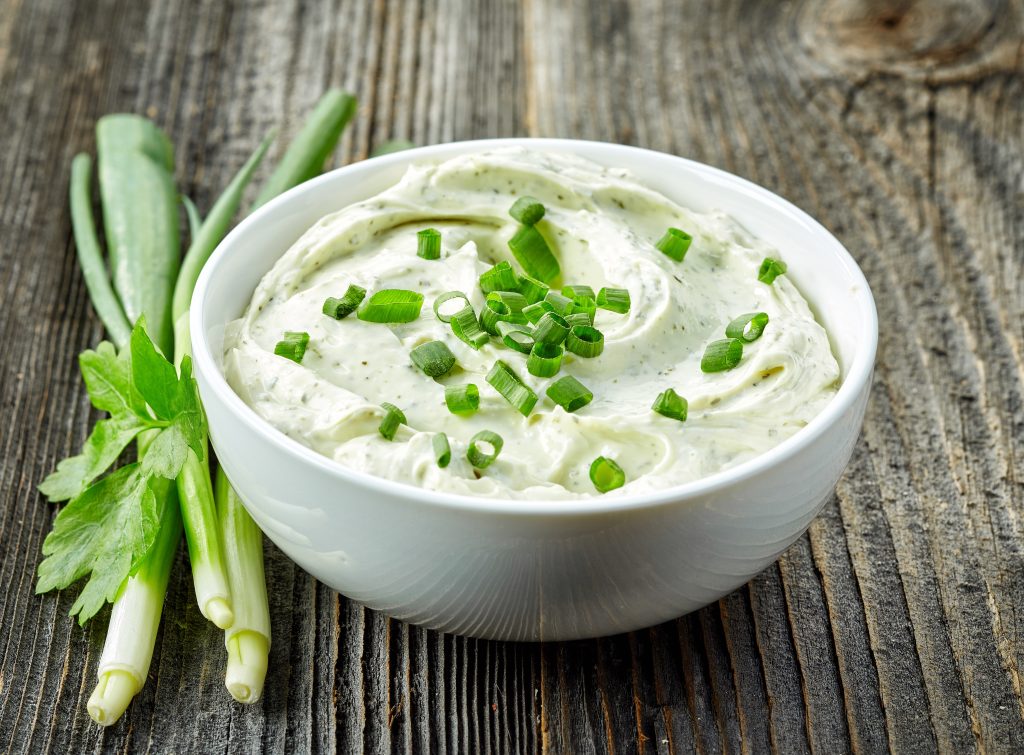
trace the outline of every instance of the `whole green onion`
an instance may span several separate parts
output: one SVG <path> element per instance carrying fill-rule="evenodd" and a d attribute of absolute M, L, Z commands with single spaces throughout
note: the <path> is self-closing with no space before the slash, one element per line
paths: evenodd
<path fill-rule="evenodd" d="M 501 436 L 489 430 L 482 430 L 474 435 L 471 439 L 468 447 L 467 458 L 474 468 L 483 469 L 491 465 L 501 452 L 503 445 L 503 440 Z M 489 452 L 483 448 L 485 444 L 490 447 Z"/>
<path fill-rule="evenodd" d="M 416 320 L 419 316 L 423 301 L 423 295 L 416 292 L 399 289 L 385 289 L 376 292 L 361 303 L 357 310 L 357 318 L 364 321 L 379 323 L 407 323 Z"/>
<path fill-rule="evenodd" d="M 470 383 L 462 386 L 445 386 L 445 401 L 448 409 L 452 414 L 463 415 L 472 414 L 479 409 L 479 390 L 475 384 Z"/>
<path fill-rule="evenodd" d="M 351 283 L 341 298 L 328 297 L 324 302 L 322 310 L 324 314 L 337 320 L 340 320 L 346 317 L 356 310 L 365 297 L 367 292 L 364 288 Z"/>
<path fill-rule="evenodd" d="M 480 276 L 479 281 L 481 289 L 485 294 L 495 291 L 509 291 L 518 289 L 518 278 L 508 261 L 501 261 L 485 272 Z"/>
<path fill-rule="evenodd" d="M 451 460 L 451 450 L 448 438 L 445 433 L 441 432 L 434 435 L 432 441 L 433 448 L 437 465 L 441 468 L 446 468 L 449 464 Z"/>
<path fill-rule="evenodd" d="M 671 258 L 678 262 L 682 262 L 693 240 L 691 235 L 677 228 L 670 227 L 659 241 L 655 244 L 656 248 Z"/>
<path fill-rule="evenodd" d="M 560 275 L 560 267 L 558 262 L 544 238 L 534 225 L 521 225 L 508 243 L 510 249 L 515 257 L 527 274 L 546 283 L 551 283 Z"/>
<path fill-rule="evenodd" d="M 459 291 L 449 291 L 442 294 L 436 298 L 433 304 L 433 310 L 438 320 L 444 323 L 448 323 L 452 320 L 453 316 L 466 307 L 471 307 L 470 302 L 467 296 L 463 293 Z M 443 314 L 441 310 L 443 304 L 456 299 L 461 299 L 464 304 L 447 315 Z"/>
<path fill-rule="evenodd" d="M 539 301 L 529 305 L 523 309 L 523 314 L 529 322 L 536 324 L 542 317 L 545 312 L 553 312 L 554 308 L 548 301 Z"/>
<path fill-rule="evenodd" d="M 412 362 L 429 377 L 437 378 L 449 373 L 456 363 L 456 357 L 445 343 L 434 340 L 419 345 L 411 350 L 410 355 Z"/>
<path fill-rule="evenodd" d="M 741 315 L 734 319 L 727 325 L 725 333 L 728 338 L 737 338 L 746 342 L 756 341 L 762 334 L 769 321 L 767 313 L 759 312 L 757 313 L 748 313 Z"/>
<path fill-rule="evenodd" d="M 669 388 L 658 395 L 652 406 L 653 411 L 666 417 L 680 421 L 685 421 L 687 417 L 688 404 L 686 399 L 678 395 L 672 388 Z"/>
<path fill-rule="evenodd" d="M 566 411 L 571 413 L 590 403 L 593 398 L 593 393 L 574 377 L 566 375 L 553 382 L 546 390 L 546 394 L 552 401 L 560 406 Z"/>
<path fill-rule="evenodd" d="M 560 370 L 563 349 L 560 345 L 541 342 L 536 342 L 533 347 L 527 359 L 527 371 L 531 374 L 538 377 L 552 377 Z"/>
<path fill-rule="evenodd" d="M 593 358 L 598 356 L 602 353 L 604 346 L 604 335 L 594 327 L 578 325 L 572 327 L 566 339 L 565 346 L 566 350 L 585 358 Z"/>
<path fill-rule="evenodd" d="M 631 307 L 630 295 L 628 289 L 616 288 L 605 288 L 600 289 L 597 297 L 596 304 L 600 308 L 621 314 L 628 313 Z"/>
<path fill-rule="evenodd" d="M 417 232 L 417 255 L 423 259 L 432 260 L 436 260 L 440 258 L 441 254 L 441 236 L 440 232 L 432 228 L 428 228 Z"/>
<path fill-rule="evenodd" d="M 497 360 L 487 375 L 485 380 L 518 411 L 524 416 L 529 416 L 537 401 L 537 396 L 528 386 L 524 384 L 511 368 L 503 361 Z"/>
<path fill-rule="evenodd" d="M 701 360 L 701 370 L 706 373 L 720 372 L 731 369 L 739 363 L 742 357 L 743 349 L 743 342 L 736 338 L 731 338 L 714 341 L 707 346 Z"/>
<path fill-rule="evenodd" d="M 381 405 L 385 412 L 378 429 L 381 435 L 387 440 L 392 441 L 396 434 L 398 429 L 401 424 L 407 424 L 407 419 L 401 409 L 390 403 L 384 401 Z"/>
<path fill-rule="evenodd" d="M 553 312 L 547 312 L 540 319 L 533 334 L 535 341 L 539 343 L 560 344 L 565 340 L 570 331 L 571 327 L 565 318 Z"/>
<path fill-rule="evenodd" d="M 509 212 L 510 216 L 519 222 L 525 225 L 530 226 L 534 225 L 544 217 L 545 213 L 545 207 L 537 200 L 528 196 L 522 196 L 514 203 Z"/>
<path fill-rule="evenodd" d="M 597 490 L 602 494 L 621 487 L 625 484 L 625 474 L 621 467 L 613 460 L 606 457 L 600 456 L 592 462 L 589 472 L 590 478 Z"/>
<path fill-rule="evenodd" d="M 526 299 L 528 304 L 533 304 L 543 300 L 549 290 L 549 285 L 527 275 L 518 276 L 519 283 L 518 290 Z"/>
<path fill-rule="evenodd" d="M 788 267 L 785 262 L 768 257 L 763 260 L 758 273 L 758 280 L 766 284 L 771 285 L 778 276 L 786 273 Z"/>
<path fill-rule="evenodd" d="M 284 334 L 284 338 L 275 345 L 274 352 L 276 355 L 284 357 L 297 363 L 301 363 L 310 339 L 308 332 L 301 332 L 287 331 Z"/>

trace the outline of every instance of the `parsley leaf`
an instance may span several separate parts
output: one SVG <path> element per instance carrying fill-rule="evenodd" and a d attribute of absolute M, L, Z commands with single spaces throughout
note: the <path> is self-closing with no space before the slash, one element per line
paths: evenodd
<path fill-rule="evenodd" d="M 146 426 L 133 415 L 120 415 L 113 418 L 97 422 L 85 443 L 80 454 L 66 458 L 59 463 L 56 470 L 47 477 L 38 488 L 52 502 L 71 499 L 81 494 L 93 480 L 108 469 L 119 457 L 127 446 Z"/>

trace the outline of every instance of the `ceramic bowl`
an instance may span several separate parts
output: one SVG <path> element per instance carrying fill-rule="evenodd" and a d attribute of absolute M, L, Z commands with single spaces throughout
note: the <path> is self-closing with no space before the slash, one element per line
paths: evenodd
<path fill-rule="evenodd" d="M 859 433 L 870 386 L 878 323 L 872 295 L 861 271 L 838 240 L 807 214 L 773 193 L 723 171 L 672 155 L 614 144 L 552 139 L 505 139 L 454 143 L 415 149 L 353 164 L 304 183 L 257 210 L 226 237 L 203 270 L 192 301 L 191 322 L 195 368 L 216 454 L 255 521 L 282 551 L 315 577 L 354 600 L 399 619 L 457 634 L 511 640 L 564 640 L 616 633 L 652 625 L 700 608 L 740 586 L 771 563 L 801 535 L 828 498 L 848 462 Z M 433 492 L 349 470 L 292 440 L 259 417 L 230 388 L 221 369 L 224 325 L 241 315 L 261 277 L 303 232 L 321 217 L 395 184 L 409 164 L 509 145 L 570 152 L 601 164 L 628 168 L 641 182 L 684 205 L 700 210 L 722 209 L 783 253 L 794 281 L 829 334 L 842 371 L 842 384 L 832 402 L 808 425 L 772 450 L 727 471 L 656 493 L 579 501 L 490 500 Z"/>

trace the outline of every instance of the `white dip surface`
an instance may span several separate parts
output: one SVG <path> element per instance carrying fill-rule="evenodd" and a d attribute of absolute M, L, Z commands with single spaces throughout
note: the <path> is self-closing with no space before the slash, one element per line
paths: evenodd
<path fill-rule="evenodd" d="M 294 439 L 349 468 L 433 490 L 486 497 L 556 499 L 598 495 L 589 478 L 589 465 L 600 454 L 615 459 L 626 472 L 627 484 L 609 496 L 657 490 L 700 478 L 750 459 L 792 435 L 822 410 L 835 393 L 840 372 L 824 331 L 786 274 L 767 286 L 756 278 L 762 258 L 786 256 L 756 240 L 723 213 L 695 213 L 636 183 L 625 170 L 609 169 L 570 155 L 508 148 L 412 167 L 392 189 L 322 219 L 299 239 L 262 279 L 243 317 L 228 328 L 225 361 L 229 383 L 260 416 Z M 433 299 L 449 290 L 465 291 L 478 314 L 485 301 L 477 280 L 495 261 L 508 260 L 519 270 L 506 244 L 518 225 L 507 213 L 517 197 L 535 196 L 547 209 L 538 226 L 562 265 L 562 283 L 628 288 L 633 303 L 628 315 L 598 309 L 594 325 L 605 334 L 605 352 L 593 360 L 567 354 L 555 378 L 535 378 L 526 371 L 526 358 L 495 339 L 476 352 L 433 315 Z M 350 283 L 372 292 L 385 288 L 410 289 L 426 297 L 419 319 L 407 324 L 389 325 L 360 321 L 354 313 L 339 322 L 321 313 L 325 298 L 342 296 Z M 745 345 L 742 361 L 733 370 L 705 375 L 699 365 L 706 344 L 724 337 L 725 326 L 741 313 L 765 311 L 771 319 L 761 339 Z M 483 379 L 497 358 L 506 361 L 540 398 L 531 415 L 525 419 Z M 443 340 L 457 357 L 457 368 L 438 381 L 411 364 L 409 350 L 428 340 Z M 593 391 L 594 401 L 570 415 L 543 395 L 548 384 L 569 373 Z M 469 438 L 485 428 L 501 434 L 505 445 L 496 463 L 477 473 L 465 458 Z M 466 418 L 447 411 L 443 385 L 477 384 L 481 396 L 479 412 Z M 669 386 L 689 401 L 689 417 L 684 423 L 655 414 L 650 405 Z M 653 246 L 671 225 L 695 237 L 683 262 L 674 261 Z M 272 353 L 284 331 L 306 331 L 312 337 L 301 365 Z M 409 421 L 390 442 L 378 434 L 384 401 L 401 407 Z M 418 258 L 416 232 L 429 226 L 442 232 L 441 260 Z M 443 470 L 435 464 L 432 435 L 445 432 L 452 445 L 452 464 Z"/>

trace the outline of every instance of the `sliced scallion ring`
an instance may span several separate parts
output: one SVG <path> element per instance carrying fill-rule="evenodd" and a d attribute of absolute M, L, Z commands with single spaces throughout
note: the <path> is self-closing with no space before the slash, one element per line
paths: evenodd
<path fill-rule="evenodd" d="M 726 327 L 725 334 L 728 338 L 736 338 L 749 343 L 757 340 L 762 334 L 769 321 L 768 313 L 758 312 L 756 313 L 747 313 L 739 316 L 730 322 Z"/>
<path fill-rule="evenodd" d="M 494 336 L 498 336 L 497 324 L 500 320 L 511 321 L 513 316 L 511 308 L 499 299 L 492 299 L 488 298 L 481 312 L 479 319 L 480 326 L 489 334 Z"/>
<path fill-rule="evenodd" d="M 612 288 L 604 287 L 598 293 L 596 302 L 597 307 L 621 314 L 625 314 L 629 312 L 631 305 L 630 295 L 628 289 L 618 288 Z"/>
<path fill-rule="evenodd" d="M 537 396 L 516 374 L 503 360 L 497 360 L 487 375 L 485 380 L 518 411 L 524 416 L 529 416 L 537 401 Z"/>
<path fill-rule="evenodd" d="M 517 291 L 494 291 L 487 294 L 487 300 L 496 300 L 500 301 L 507 306 L 513 315 L 519 315 L 528 304 L 527 300 L 522 294 Z"/>
<path fill-rule="evenodd" d="M 444 293 L 437 297 L 433 304 L 433 310 L 438 320 L 444 323 L 448 323 L 452 320 L 453 316 L 466 307 L 472 306 L 467 296 L 460 291 L 453 290 Z M 447 314 L 442 311 L 442 306 L 448 302 L 454 300 L 461 300 L 465 303 L 456 308 L 450 307 L 446 308 Z"/>
<path fill-rule="evenodd" d="M 578 325 L 587 326 L 593 326 L 593 316 L 584 310 L 583 312 L 575 312 L 566 316 L 565 320 L 569 325 L 570 328 Z"/>
<path fill-rule="evenodd" d="M 480 326 L 476 315 L 472 307 L 468 305 L 451 317 L 450 325 L 453 332 L 458 338 L 477 350 L 478 350 L 489 341 L 489 336 Z"/>
<path fill-rule="evenodd" d="M 672 388 L 668 388 L 657 396 L 656 400 L 652 406 L 652 410 L 666 417 L 680 421 L 685 421 L 687 417 L 688 403 L 686 399 L 678 395 Z"/>
<path fill-rule="evenodd" d="M 555 291 L 549 291 L 545 297 L 544 301 L 550 305 L 556 313 L 564 316 L 573 312 L 573 304 L 572 300 Z"/>
<path fill-rule="evenodd" d="M 545 209 L 543 205 L 537 200 L 528 196 L 522 196 L 516 200 L 509 212 L 510 216 L 519 222 L 525 225 L 530 226 L 534 225 L 544 217 Z"/>
<path fill-rule="evenodd" d="M 419 231 L 417 234 L 418 243 L 417 254 L 421 258 L 429 260 L 436 260 L 440 258 L 441 254 L 441 233 L 435 229 L 430 228 Z"/>
<path fill-rule="evenodd" d="M 338 320 L 340 320 L 346 317 L 356 310 L 365 297 L 367 292 L 364 288 L 356 285 L 349 285 L 343 296 L 340 298 L 328 297 L 323 304 L 322 310 L 324 314 Z"/>
<path fill-rule="evenodd" d="M 624 471 L 615 461 L 601 455 L 592 462 L 589 472 L 590 478 L 597 490 L 601 493 L 605 493 L 623 486 L 626 480 Z"/>
<path fill-rule="evenodd" d="M 543 300 L 549 290 L 549 285 L 527 275 L 520 275 L 518 291 L 526 298 L 528 304 L 532 304 Z"/>
<path fill-rule="evenodd" d="M 518 278 L 508 261 L 501 261 L 482 274 L 479 279 L 480 287 L 485 294 L 495 291 L 501 291 L 516 290 L 518 287 Z"/>
<path fill-rule="evenodd" d="M 528 326 L 524 324 L 499 321 L 497 325 L 499 336 L 504 344 L 509 348 L 524 354 L 529 354 L 535 342 L 535 340 Z"/>
<path fill-rule="evenodd" d="M 539 343 L 560 344 L 566 339 L 571 327 L 565 318 L 553 312 L 547 312 L 540 319 L 537 324 L 533 334 L 535 341 Z"/>
<path fill-rule="evenodd" d="M 410 355 L 412 362 L 429 377 L 437 378 L 449 373 L 456 363 L 456 357 L 445 343 L 434 340 L 419 345 L 411 350 Z"/>
<path fill-rule="evenodd" d="M 523 309 L 522 313 L 529 322 L 536 324 L 541 319 L 545 312 L 550 312 L 554 311 L 554 307 L 548 302 L 542 300 L 529 305 Z"/>
<path fill-rule="evenodd" d="M 384 401 L 381 405 L 385 412 L 378 429 L 381 435 L 387 440 L 392 441 L 396 434 L 398 429 L 401 424 L 407 424 L 407 419 L 401 409 L 390 403 Z"/>
<path fill-rule="evenodd" d="M 701 370 L 706 373 L 725 371 L 733 368 L 740 362 L 743 352 L 743 342 L 736 338 L 730 338 L 714 341 L 707 346 L 701 360 Z"/>
<path fill-rule="evenodd" d="M 419 316 L 423 301 L 423 295 L 413 291 L 398 289 L 385 289 L 376 292 L 361 303 L 357 310 L 357 316 L 360 320 L 379 323 L 407 323 L 416 320 Z"/>
<path fill-rule="evenodd" d="M 593 358 L 598 356 L 602 353 L 604 346 L 604 335 L 598 330 L 590 326 L 577 325 L 572 327 L 566 339 L 565 346 L 566 350 L 585 358 Z"/>
<path fill-rule="evenodd" d="M 445 400 L 447 408 L 451 413 L 459 415 L 467 415 L 476 412 L 479 407 L 479 390 L 475 384 L 470 383 L 462 386 L 445 386 Z"/>
<path fill-rule="evenodd" d="M 785 262 L 768 257 L 763 260 L 758 273 L 758 280 L 766 284 L 771 285 L 778 276 L 786 273 L 788 268 Z"/>
<path fill-rule="evenodd" d="M 517 231 L 508 242 L 509 247 L 516 259 L 523 268 L 527 274 L 548 284 L 560 275 L 560 267 L 558 262 L 544 238 L 534 225 L 521 225 Z"/>
<path fill-rule="evenodd" d="M 445 433 L 441 432 L 434 435 L 432 441 L 433 448 L 437 465 L 441 468 L 446 468 L 449 464 L 451 460 L 451 450 L 448 438 Z"/>
<path fill-rule="evenodd" d="M 546 394 L 552 401 L 560 406 L 566 411 L 571 413 L 590 403 L 593 398 L 593 393 L 574 377 L 566 375 L 553 382 L 546 390 Z"/>
<path fill-rule="evenodd" d="M 289 359 L 297 363 L 301 363 L 310 339 L 309 333 L 305 332 L 286 331 L 283 336 L 283 339 L 275 345 L 274 353 L 279 356 Z"/>
<path fill-rule="evenodd" d="M 563 351 L 562 345 L 540 342 L 536 342 L 532 348 L 527 360 L 527 371 L 531 374 L 538 377 L 552 377 L 560 370 Z"/>
<path fill-rule="evenodd" d="M 489 430 L 482 430 L 474 435 L 470 440 L 467 452 L 467 458 L 473 467 L 479 469 L 484 469 L 491 465 L 501 452 L 503 445 L 503 440 L 501 436 Z"/>
<path fill-rule="evenodd" d="M 689 234 L 677 228 L 670 227 L 659 241 L 655 245 L 657 249 L 678 262 L 682 262 L 692 242 L 692 236 Z"/>

